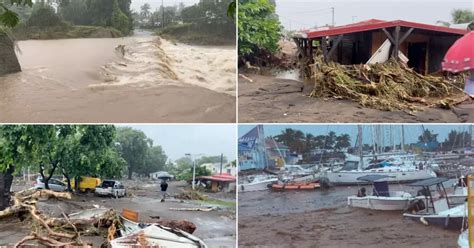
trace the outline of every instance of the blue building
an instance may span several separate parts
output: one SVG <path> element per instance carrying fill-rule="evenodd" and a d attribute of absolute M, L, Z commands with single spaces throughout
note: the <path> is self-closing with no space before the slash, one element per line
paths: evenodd
<path fill-rule="evenodd" d="M 267 163 L 265 145 L 265 141 L 263 127 L 262 125 L 258 125 L 238 139 L 238 156 L 239 170 L 245 170 L 254 169 L 261 170 L 267 167 Z"/>

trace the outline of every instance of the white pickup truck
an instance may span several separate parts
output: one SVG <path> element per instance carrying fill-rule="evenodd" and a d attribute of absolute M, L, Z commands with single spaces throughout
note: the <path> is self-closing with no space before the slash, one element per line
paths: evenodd
<path fill-rule="evenodd" d="M 95 194 L 101 196 L 112 196 L 116 198 L 123 197 L 127 194 L 125 188 L 121 182 L 114 180 L 104 180 L 101 184 L 97 186 L 95 190 Z"/>

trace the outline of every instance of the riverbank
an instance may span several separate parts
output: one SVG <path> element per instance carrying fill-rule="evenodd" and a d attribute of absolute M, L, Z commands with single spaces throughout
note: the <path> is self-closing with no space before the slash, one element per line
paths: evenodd
<path fill-rule="evenodd" d="M 21 51 L 19 58 L 23 72 L 0 77 L 0 107 L 2 111 L 0 121 L 5 122 L 38 123 L 88 123 L 92 122 L 109 123 L 178 123 L 235 122 L 235 50 L 230 47 L 196 47 L 180 44 L 174 44 L 165 40 L 147 36 L 140 33 L 140 37 L 131 37 L 108 39 L 31 40 L 17 42 Z"/>
<path fill-rule="evenodd" d="M 111 27 L 89 26 L 72 25 L 67 23 L 63 23 L 65 24 L 51 27 L 46 27 L 26 26 L 22 24 L 15 28 L 13 32 L 16 40 L 40 40 L 63 39 L 92 38 L 117 38 L 123 36 L 121 32 Z"/>
<path fill-rule="evenodd" d="M 411 114 L 400 111 L 383 111 L 371 108 L 364 108 L 354 101 L 329 98 L 310 98 L 308 95 L 312 89 L 312 85 L 300 81 L 269 76 L 250 74 L 244 75 L 252 81 L 239 77 L 239 122 L 279 122 L 283 123 L 308 122 L 346 122 L 377 123 L 381 122 L 398 123 L 410 123 L 414 122 L 423 123 L 460 123 L 474 120 L 474 104 L 469 102 L 458 105 L 451 110 L 438 109 L 419 105 L 425 110 Z"/>
<path fill-rule="evenodd" d="M 236 44 L 235 35 L 226 34 L 224 35 L 216 34 L 212 34 L 205 32 L 198 31 L 193 25 L 189 24 L 180 24 L 167 27 L 165 29 L 156 31 L 156 35 L 168 40 L 176 42 L 179 42 L 191 45 L 212 46 L 235 46 Z"/>
<path fill-rule="evenodd" d="M 432 226 L 428 226 L 403 218 L 401 211 L 393 211 L 383 212 L 347 207 L 347 196 L 357 193 L 357 187 L 353 187 L 335 187 L 326 191 L 320 190 L 309 192 L 280 192 L 264 191 L 239 193 L 239 247 L 328 247 L 332 248 L 345 247 L 367 248 L 386 247 L 390 248 L 403 247 L 419 247 L 424 248 L 437 247 L 441 248 L 456 247 L 456 242 L 460 232 L 446 230 Z"/>

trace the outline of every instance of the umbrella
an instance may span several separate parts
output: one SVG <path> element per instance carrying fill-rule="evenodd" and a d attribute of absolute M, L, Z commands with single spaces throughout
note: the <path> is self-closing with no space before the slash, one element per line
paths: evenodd
<path fill-rule="evenodd" d="M 470 31 L 470 32 L 459 39 L 450 47 L 446 54 L 442 63 L 443 70 L 451 72 L 456 73 L 468 70 L 474 70 L 474 31 Z"/>

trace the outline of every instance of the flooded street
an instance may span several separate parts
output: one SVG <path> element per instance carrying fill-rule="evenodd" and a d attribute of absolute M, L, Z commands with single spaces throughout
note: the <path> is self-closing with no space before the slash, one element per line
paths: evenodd
<path fill-rule="evenodd" d="M 86 209 L 91 209 L 94 205 L 111 209 L 114 209 L 117 213 L 121 213 L 123 209 L 129 209 L 138 212 L 140 222 L 155 222 L 158 220 L 187 220 L 192 222 L 196 225 L 196 229 L 193 234 L 201 239 L 210 247 L 235 247 L 236 241 L 236 227 L 235 208 L 217 205 L 217 210 L 207 212 L 199 211 L 177 211 L 169 209 L 171 208 L 202 208 L 210 206 L 203 202 L 188 200 L 180 200 L 172 198 L 167 199 L 166 202 L 161 202 L 161 195 L 158 184 L 149 181 L 145 182 L 126 181 L 124 183 L 130 196 L 122 198 L 116 199 L 108 197 L 98 197 L 91 194 L 84 194 L 74 195 L 73 200 L 59 200 L 51 199 L 39 202 L 39 207 L 40 211 L 51 216 L 60 216 L 63 212 L 68 214 L 77 212 Z M 31 230 L 28 226 L 18 220 L 18 218 L 14 218 L 14 220 L 0 223 L 0 246 L 4 245 L 11 246 L 28 234 Z M 105 238 L 95 235 L 83 235 L 82 239 L 93 243 L 95 247 L 100 247 Z M 187 183 L 175 182 L 170 183 L 170 188 L 168 192 L 172 195 L 180 193 L 182 188 Z M 12 190 L 16 191 L 26 187 L 13 186 Z M 231 198 L 225 198 L 225 201 L 235 201 Z"/>
<path fill-rule="evenodd" d="M 456 241 L 460 232 L 446 230 L 432 226 L 427 226 L 403 218 L 401 211 L 374 211 L 347 207 L 347 196 L 357 194 L 357 186 L 350 187 L 337 187 L 327 190 L 284 192 L 263 191 L 239 193 L 239 246 L 244 247 L 335 247 L 428 247 L 456 247 Z M 416 192 L 417 188 L 412 188 L 405 185 L 390 185 L 393 190 L 403 189 L 409 192 Z M 364 185 L 370 193 L 370 187 Z M 259 230 L 267 230 L 260 233 Z"/>
<path fill-rule="evenodd" d="M 136 122 L 232 122 L 235 118 L 235 49 L 231 47 L 202 47 L 177 44 L 151 36 L 148 32 L 138 31 L 134 37 L 106 39 L 31 40 L 18 42 L 20 63 L 24 72 L 0 77 L 0 120 L 6 122 Z"/>

